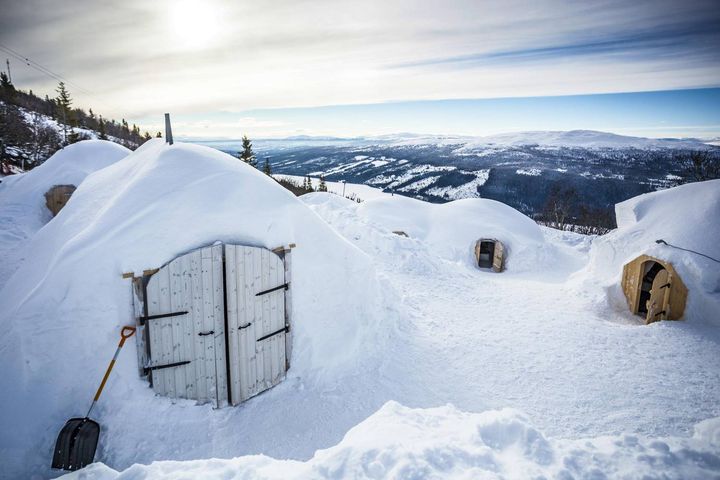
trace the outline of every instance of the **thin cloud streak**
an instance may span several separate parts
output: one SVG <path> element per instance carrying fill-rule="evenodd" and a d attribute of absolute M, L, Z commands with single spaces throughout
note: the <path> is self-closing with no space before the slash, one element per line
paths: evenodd
<path fill-rule="evenodd" d="M 107 116 L 137 121 L 169 111 L 179 115 L 272 108 L 374 103 L 396 101 L 560 95 L 711 87 L 720 85 L 720 12 L 715 1 L 642 0 L 634 2 L 611 0 L 580 2 L 559 0 L 525 1 L 430 0 L 419 4 L 412 0 L 362 2 L 321 0 L 282 1 L 273 3 L 220 1 L 76 0 L 61 8 L 48 0 L 26 0 L 7 4 L 0 19 L 0 41 L 94 92 L 92 97 L 73 91 L 78 106 L 91 107 Z M 18 87 L 53 96 L 56 83 L 14 62 L 12 75 Z M 204 9 L 212 9 L 212 15 L 202 15 Z"/>

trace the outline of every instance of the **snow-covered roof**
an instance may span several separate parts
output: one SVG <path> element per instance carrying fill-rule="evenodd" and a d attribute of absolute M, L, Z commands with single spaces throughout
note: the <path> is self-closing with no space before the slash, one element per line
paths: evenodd
<path fill-rule="evenodd" d="M 0 186 L 0 202 L 5 203 L 45 204 L 44 194 L 53 186 L 66 184 L 77 186 L 90 174 L 114 163 L 128 155 L 131 151 L 123 146 L 112 142 L 101 140 L 85 140 L 60 149 L 41 165 L 25 173 L 4 177 Z"/>
<path fill-rule="evenodd" d="M 90 174 L 109 165 L 127 156 L 130 152 L 127 148 L 111 142 L 99 140 L 88 140 L 79 142 L 66 147 L 57 152 L 41 165 L 30 171 L 24 173 L 3 177 L 0 183 L 0 258 L 4 258 L 0 265 L 0 288 L 4 285 L 16 267 L 26 248 L 27 241 L 53 217 L 46 205 L 45 193 L 55 185 L 67 184 L 77 186 Z"/>
<path fill-rule="evenodd" d="M 118 162 L 85 178 L 63 211 L 34 236 L 28 249 L 33 253 L 0 292 L 0 362 L 4 367 L 0 388 L 4 398 L 0 422 L 6 428 L 24 432 L 15 438 L 17 448 L 32 454 L 16 461 L 44 469 L 56 429 L 87 405 L 117 341 L 121 326 L 134 323 L 130 282 L 123 279 L 121 273 L 159 267 L 180 254 L 217 241 L 273 248 L 296 243 L 292 256 L 292 313 L 293 345 L 290 375 L 330 375 L 334 370 L 351 368 L 356 357 L 382 347 L 382 341 L 373 338 L 380 301 L 373 268 L 368 257 L 341 237 L 293 195 L 263 173 L 226 154 L 207 147 L 153 140 Z M 133 343 L 129 343 L 113 374 L 113 386 L 104 392 L 99 411 L 103 425 L 122 425 L 125 420 L 111 413 L 119 403 L 149 402 L 147 383 L 138 377 Z M 147 422 L 163 409 L 167 422 L 203 421 L 204 410 L 165 412 L 170 400 L 138 406 L 136 421 Z"/>
<path fill-rule="evenodd" d="M 545 241 L 542 229 L 533 220 L 507 205 L 491 199 L 464 199 L 441 204 L 434 204 L 399 195 L 384 195 L 358 204 L 328 193 L 315 193 L 300 197 L 315 209 L 334 210 L 342 208 L 355 217 L 354 222 L 368 222 L 388 232 L 403 231 L 414 241 L 420 241 L 434 256 L 447 260 L 471 265 L 475 263 L 474 250 L 477 240 L 489 238 L 501 241 L 507 250 L 506 265 L 508 272 L 541 271 L 556 259 L 555 247 Z"/>
<path fill-rule="evenodd" d="M 619 281 L 623 266 L 640 255 L 645 254 L 671 263 L 682 278 L 689 291 L 688 304 L 685 314 L 685 319 L 720 323 L 720 264 L 701 255 L 676 248 L 682 247 L 720 260 L 720 179 L 703 182 L 692 183 L 635 197 L 616 205 L 617 230 L 595 240 L 591 250 L 590 270 L 599 282 L 609 285 L 616 285 Z M 623 307 L 624 299 L 615 287 L 610 293 L 619 309 Z M 661 239 L 673 246 L 655 242 Z"/>

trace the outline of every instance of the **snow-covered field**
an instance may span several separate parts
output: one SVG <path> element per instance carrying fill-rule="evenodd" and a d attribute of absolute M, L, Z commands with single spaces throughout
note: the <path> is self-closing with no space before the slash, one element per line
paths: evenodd
<path fill-rule="evenodd" d="M 95 464 L 70 478 L 677 478 L 715 478 L 720 476 L 720 269 L 711 260 L 654 243 L 656 237 L 720 258 L 720 180 L 641 196 L 618 206 L 619 229 L 599 239 L 543 228 L 511 208 L 492 200 L 472 199 L 437 205 L 348 184 L 345 191 L 366 200 L 360 204 L 330 193 L 312 193 L 297 199 L 236 159 L 206 148 L 153 141 L 124 159 L 87 177 L 66 207 L 28 242 L 29 255 L 0 293 L 1 412 L 0 474 L 9 478 L 58 475 L 48 469 L 54 439 L 65 419 L 83 412 L 113 350 L 119 325 L 132 322 L 129 286 L 119 274 L 158 266 L 184 251 L 216 240 L 249 242 L 270 247 L 297 241 L 294 254 L 293 363 L 285 382 L 238 407 L 219 409 L 156 396 L 137 375 L 134 346 L 127 346 L 94 415 L 103 428 Z M 642 252 L 672 261 L 690 291 L 685 321 L 644 325 L 628 312 L 618 285 L 622 265 Z M 500 238 L 508 248 L 507 270 L 501 274 L 478 270 L 473 262 L 474 241 L 481 237 Z M 330 191 L 343 188 L 328 181 Z"/>
<path fill-rule="evenodd" d="M 377 188 L 362 184 L 326 181 L 328 192 L 338 195 L 349 197 L 356 198 L 362 200 L 366 200 L 383 196 L 390 195 Z M 302 184 L 305 177 L 293 175 L 275 174 L 274 177 L 279 179 L 283 178 Z M 320 177 L 311 177 L 311 181 L 313 188 L 317 189 L 320 182 Z"/>

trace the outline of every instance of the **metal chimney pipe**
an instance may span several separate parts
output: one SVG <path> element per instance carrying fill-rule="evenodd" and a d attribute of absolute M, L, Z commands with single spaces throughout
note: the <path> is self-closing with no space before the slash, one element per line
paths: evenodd
<path fill-rule="evenodd" d="M 173 139 L 169 113 L 165 113 L 165 132 L 166 142 L 171 145 L 173 144 Z"/>

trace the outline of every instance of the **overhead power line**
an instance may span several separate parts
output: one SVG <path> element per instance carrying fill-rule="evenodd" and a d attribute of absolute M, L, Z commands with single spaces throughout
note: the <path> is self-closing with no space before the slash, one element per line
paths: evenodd
<path fill-rule="evenodd" d="M 92 92 L 45 67 L 42 65 L 3 44 L 0 44 L 0 50 L 2 50 L 17 60 L 18 60 L 30 67 L 58 81 L 61 81 L 68 85 L 85 94 L 92 95 Z"/>

